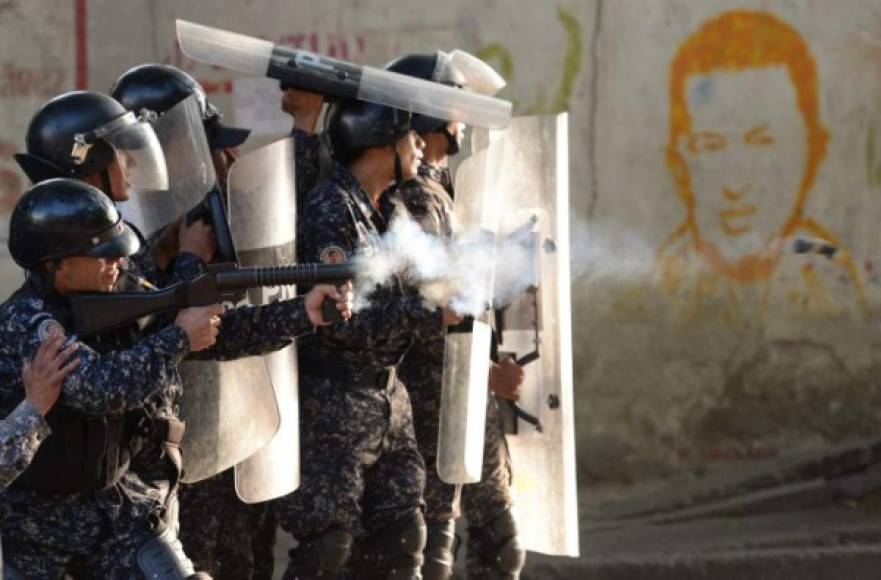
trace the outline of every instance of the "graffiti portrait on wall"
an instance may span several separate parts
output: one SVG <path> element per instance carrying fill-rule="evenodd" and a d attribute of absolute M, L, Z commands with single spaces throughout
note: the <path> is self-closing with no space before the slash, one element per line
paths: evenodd
<path fill-rule="evenodd" d="M 737 10 L 724 13 L 708 21 L 681 44 L 672 61 L 669 73 L 669 130 L 665 158 L 685 213 L 681 222 L 657 250 L 661 290 L 678 305 L 677 315 L 689 321 L 713 312 L 713 318 L 735 325 L 762 319 L 770 308 L 783 304 L 794 312 L 837 315 L 847 310 L 865 315 L 866 303 L 858 268 L 845 251 L 825 265 L 790 253 L 794 238 L 822 239 L 837 246 L 841 243 L 833 231 L 805 210 L 827 151 L 830 133 L 821 120 L 820 93 L 817 68 L 809 46 L 794 27 L 766 11 Z"/>

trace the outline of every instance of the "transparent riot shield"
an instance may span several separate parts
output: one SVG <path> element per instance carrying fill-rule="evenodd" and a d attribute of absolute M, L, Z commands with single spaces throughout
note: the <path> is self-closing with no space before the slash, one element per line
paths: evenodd
<path fill-rule="evenodd" d="M 287 265 L 295 263 L 295 157 L 293 139 L 287 138 L 266 146 L 238 159 L 231 169 L 229 177 L 229 215 L 231 231 L 242 266 L 273 265 Z M 280 417 L 279 429 L 269 442 L 235 467 L 235 484 L 239 498 L 248 503 L 262 502 L 291 493 L 299 486 L 299 419 L 296 345 L 292 344 L 281 350 L 264 356 Z M 275 300 L 295 297 L 295 286 L 253 289 L 248 293 L 252 304 L 265 304 Z"/>
<path fill-rule="evenodd" d="M 512 459 L 514 508 L 523 546 L 528 550 L 557 555 L 577 556 L 579 551 L 571 340 L 571 315 L 569 253 L 568 146 L 567 115 L 562 115 L 515 118 L 507 130 L 509 164 L 504 171 L 506 206 L 512 208 L 501 217 L 498 254 L 504 259 L 510 253 L 504 246 L 515 245 L 518 253 L 529 250 L 527 264 L 515 270 L 497 267 L 497 288 L 516 287 L 525 288 L 519 295 L 509 297 L 496 314 L 500 354 L 514 356 L 526 371 L 522 396 L 516 407 L 500 400 L 501 408 L 508 411 L 507 439 Z"/>
<path fill-rule="evenodd" d="M 270 441 L 279 429 L 280 417 L 268 371 L 263 357 L 249 357 L 231 361 L 186 361 L 180 365 L 184 391 L 181 401 L 181 418 L 187 423 L 181 447 L 184 469 L 183 482 L 192 483 L 206 479 L 233 466 L 251 455 Z"/>
<path fill-rule="evenodd" d="M 468 295 L 453 300 L 465 301 L 464 307 L 458 311 L 475 313 L 474 319 L 449 330 L 445 343 L 445 347 L 437 462 L 438 474 L 443 481 L 454 484 L 478 482 L 481 477 L 485 428 L 485 414 L 491 343 L 488 307 L 492 302 L 494 279 L 493 268 L 475 264 L 475 276 L 480 279 L 468 286 Z M 498 202 L 501 193 L 499 175 L 507 153 L 507 142 L 502 136 L 463 162 L 458 168 L 456 175 L 456 197 L 455 204 L 458 244 L 468 244 L 469 240 L 484 247 L 494 248 L 499 221 Z M 491 265 L 492 251 L 486 253 Z"/>
<path fill-rule="evenodd" d="M 166 162 L 168 177 L 168 192 L 141 188 L 134 191 L 130 200 L 119 205 L 123 218 L 132 223 L 147 237 L 151 237 L 198 205 L 215 186 L 216 178 L 210 150 L 203 125 L 200 108 L 195 96 L 190 96 L 164 113 L 153 122 L 153 127 L 162 147 Z"/>
<path fill-rule="evenodd" d="M 285 400 L 285 409 L 280 410 L 272 378 L 290 373 L 279 370 L 279 362 L 270 357 L 248 357 L 231 361 L 191 361 L 180 365 L 185 387 L 180 414 L 187 424 L 182 449 L 186 482 L 199 481 L 242 462 L 264 447 L 282 430 L 289 431 L 290 400 Z M 243 157 L 234 164 L 229 176 L 229 200 L 232 223 L 244 248 L 239 257 L 246 265 L 269 265 L 289 263 L 293 260 L 293 217 L 286 226 L 278 220 L 279 216 L 292 215 L 292 202 L 285 197 L 294 191 L 292 154 L 282 160 L 278 154 L 267 154 L 265 148 Z M 253 291 L 238 305 L 266 303 L 277 297 L 267 289 Z M 254 245 L 268 238 L 274 245 L 269 246 Z M 287 384 L 281 378 L 274 378 L 280 384 Z M 296 423 L 296 408 L 294 399 L 294 419 Z"/>

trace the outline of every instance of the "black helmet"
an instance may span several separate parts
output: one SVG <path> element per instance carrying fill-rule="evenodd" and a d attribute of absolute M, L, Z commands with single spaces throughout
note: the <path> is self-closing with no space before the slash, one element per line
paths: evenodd
<path fill-rule="evenodd" d="M 336 159 L 345 164 L 357 158 L 366 148 L 393 145 L 410 131 L 411 114 L 405 111 L 363 101 L 349 100 L 341 102 L 334 106 L 328 121 L 327 133 L 333 153 Z"/>
<path fill-rule="evenodd" d="M 136 113 L 146 109 L 160 114 L 166 112 L 188 96 L 195 95 L 198 102 L 209 143 L 212 148 L 225 148 L 240 146 L 250 134 L 250 130 L 226 126 L 219 122 L 222 116 L 219 110 L 209 102 L 202 86 L 190 75 L 176 67 L 160 64 L 143 64 L 128 70 L 116 82 L 111 90 L 111 95 L 127 109 Z"/>
<path fill-rule="evenodd" d="M 397 58 L 386 65 L 385 70 L 414 77 L 425 80 L 462 88 L 466 83 L 464 75 L 453 66 L 440 66 L 439 60 L 441 56 L 440 51 L 432 54 L 410 54 Z M 448 121 L 420 114 L 413 114 L 412 129 L 422 135 L 442 129 L 447 125 Z"/>
<path fill-rule="evenodd" d="M 42 106 L 31 120 L 26 133 L 26 153 L 15 154 L 15 159 L 33 183 L 54 177 L 72 177 L 81 178 L 103 170 L 110 164 L 114 156 L 113 148 L 104 140 L 99 138 L 78 157 L 74 154 L 77 141 L 127 113 L 126 109 L 111 97 L 100 93 L 85 91 L 74 91 L 57 96 Z"/>
<path fill-rule="evenodd" d="M 140 245 L 138 237 L 124 222 L 111 200 L 98 189 L 79 180 L 63 178 L 56 178 L 41 182 L 27 190 L 15 206 L 10 219 L 8 242 L 10 254 L 18 265 L 26 269 L 32 269 L 45 261 L 55 261 L 72 256 L 85 256 L 109 258 L 126 257 L 136 252 Z"/>

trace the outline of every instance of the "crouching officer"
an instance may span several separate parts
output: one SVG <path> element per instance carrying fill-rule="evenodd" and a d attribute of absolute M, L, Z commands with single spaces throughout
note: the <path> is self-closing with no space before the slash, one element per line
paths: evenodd
<path fill-rule="evenodd" d="M 8 246 L 14 261 L 29 272 L 26 282 L 0 309 L 0 413 L 8 413 L 23 400 L 22 361 L 30 359 L 41 341 L 58 335 L 76 345 L 79 363 L 64 380 L 62 399 L 46 416 L 52 431 L 21 476 L 5 491 L 1 524 L 5 535 L 3 548 L 7 576 L 58 578 L 74 561 L 84 577 L 129 578 L 138 570 L 145 576 L 167 572 L 153 577 L 185 578 L 194 572 L 176 540 L 173 526 L 158 532 L 150 521 L 157 504 L 164 501 L 162 486 L 152 486 L 145 477 L 128 469 L 130 457 L 148 440 L 155 440 L 171 451 L 181 439 L 183 426 L 172 417 L 157 419 L 146 412 L 152 397 L 180 389 L 176 366 L 186 354 L 207 348 L 214 343 L 219 322 L 220 306 L 181 310 L 172 324 L 146 336 L 135 325 L 83 342 L 70 335 L 71 315 L 68 294 L 79 291 L 109 291 L 115 286 L 123 258 L 139 250 L 139 239 L 122 220 L 108 196 L 80 181 L 54 178 L 34 186 L 24 194 L 11 215 Z"/>

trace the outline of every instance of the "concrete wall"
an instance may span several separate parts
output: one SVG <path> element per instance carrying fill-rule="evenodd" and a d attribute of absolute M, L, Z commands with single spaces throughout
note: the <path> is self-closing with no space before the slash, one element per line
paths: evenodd
<path fill-rule="evenodd" d="M 5 218 L 25 183 L 10 155 L 21 148 L 28 119 L 41 102 L 60 91 L 81 87 L 104 90 L 128 67 L 148 60 L 176 64 L 200 79 L 231 121 L 261 121 L 261 140 L 288 131 L 285 117 L 272 117 L 277 94 L 273 85 L 187 61 L 174 46 L 174 17 L 181 17 L 376 65 L 406 51 L 460 47 L 485 56 L 510 82 L 503 95 L 515 101 L 518 114 L 570 110 L 572 204 L 577 278 L 574 285 L 575 337 L 580 472 L 583 481 L 615 485 L 773 458 L 792 451 L 875 434 L 881 396 L 875 380 L 880 339 L 874 328 L 879 288 L 875 260 L 881 200 L 881 6 L 871 0 L 850 0 L 844 8 L 822 0 L 732 1 L 662 0 L 395 2 L 391 0 L 300 2 L 257 0 L 233 2 L 72 0 L 67 2 L 1 0 L 0 9 L 0 212 Z M 843 249 L 834 259 L 793 257 L 785 248 L 794 236 L 834 239 Z M 16 287 L 21 276 L 7 264 L 0 279 L 0 294 Z"/>

